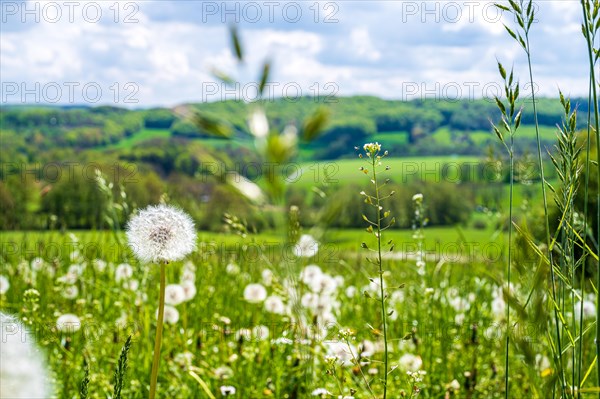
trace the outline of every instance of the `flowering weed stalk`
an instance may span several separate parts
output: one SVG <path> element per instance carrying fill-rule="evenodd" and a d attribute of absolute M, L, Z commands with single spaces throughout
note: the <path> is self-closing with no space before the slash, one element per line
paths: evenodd
<path fill-rule="evenodd" d="M 378 142 L 365 144 L 363 147 L 370 169 L 361 167 L 361 171 L 366 175 L 370 175 L 374 190 L 373 195 L 368 194 L 364 191 L 360 193 L 365 197 L 365 203 L 375 208 L 375 221 L 373 221 L 363 214 L 363 219 L 369 224 L 367 231 L 375 236 L 377 243 L 377 249 L 369 249 L 365 242 L 362 243 L 362 247 L 370 250 L 376 253 L 376 259 L 366 258 L 370 263 L 374 263 L 378 267 L 379 279 L 380 301 L 384 347 L 384 359 L 383 398 L 387 398 L 388 378 L 389 371 L 388 364 L 389 358 L 388 341 L 386 301 L 387 297 L 385 291 L 383 275 L 384 271 L 382 265 L 382 233 L 393 225 L 396 221 L 393 217 L 383 226 L 385 220 L 389 218 L 390 212 L 383 209 L 382 202 L 393 195 L 393 191 L 386 195 L 382 196 L 381 189 L 390 181 L 387 178 L 382 184 L 378 180 L 377 170 L 382 167 L 381 159 L 388 155 L 388 152 L 381 153 L 381 146 Z M 391 240 L 387 244 L 392 246 L 388 249 L 392 251 L 394 247 Z M 384 170 L 390 170 L 388 165 Z M 360 153 L 359 157 L 364 157 Z"/>

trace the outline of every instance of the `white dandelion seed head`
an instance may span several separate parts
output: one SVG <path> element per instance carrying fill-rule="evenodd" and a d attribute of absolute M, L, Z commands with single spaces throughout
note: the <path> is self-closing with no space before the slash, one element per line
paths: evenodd
<path fill-rule="evenodd" d="M 183 289 L 185 294 L 185 298 L 184 301 L 189 301 L 194 298 L 197 292 L 197 289 L 194 281 L 191 281 L 187 280 L 189 281 L 184 281 L 180 284 Z"/>
<path fill-rule="evenodd" d="M 596 307 L 594 302 L 589 300 L 583 300 L 583 316 L 584 320 L 596 317 Z M 582 301 L 577 301 L 574 306 L 574 313 L 576 322 L 579 323 L 580 321 Z"/>
<path fill-rule="evenodd" d="M 273 279 L 273 272 L 269 269 L 264 269 L 261 273 L 262 281 L 264 285 L 268 286 L 272 285 Z"/>
<path fill-rule="evenodd" d="M 303 234 L 299 239 L 297 243 L 293 248 L 293 252 L 296 257 L 303 257 L 308 258 L 312 257 L 316 255 L 319 249 L 319 244 L 312 236 L 307 234 Z"/>
<path fill-rule="evenodd" d="M 61 332 L 68 333 L 74 333 L 78 331 L 81 327 L 81 321 L 77 315 L 71 314 L 64 314 L 59 316 L 57 320 L 56 325 L 57 329 Z"/>
<path fill-rule="evenodd" d="M 137 291 L 139 287 L 139 281 L 136 279 L 131 279 L 126 281 L 122 283 L 123 288 L 127 289 L 131 291 Z"/>
<path fill-rule="evenodd" d="M 65 286 L 61 291 L 62 296 L 67 299 L 75 299 L 78 295 L 79 291 L 77 286 L 73 285 L 69 286 Z"/>
<path fill-rule="evenodd" d="M 0 275 L 0 295 L 2 295 L 6 293 L 10 287 L 10 284 L 8 278 L 2 275 Z"/>
<path fill-rule="evenodd" d="M 236 388 L 232 386 L 221 386 L 220 389 L 221 395 L 224 396 L 231 396 L 235 394 L 236 392 Z"/>
<path fill-rule="evenodd" d="M 240 273 L 240 267 L 236 264 L 232 263 L 228 263 L 226 267 L 226 272 L 231 275 L 236 275 Z"/>
<path fill-rule="evenodd" d="M 413 372 L 419 370 L 422 366 L 422 359 L 418 356 L 408 353 L 406 353 L 400 357 L 398 365 L 402 370 L 407 371 L 411 371 Z"/>
<path fill-rule="evenodd" d="M 232 377 L 233 375 L 233 370 L 230 368 L 226 366 L 220 366 L 213 371 L 214 373 L 215 378 L 220 379 L 228 379 Z"/>
<path fill-rule="evenodd" d="M 37 257 L 31 260 L 31 266 L 33 270 L 38 271 L 42 270 L 45 266 L 45 262 L 42 258 L 38 257 Z"/>
<path fill-rule="evenodd" d="M 501 319 L 505 316 L 505 312 L 506 306 L 505 302 L 501 296 L 497 296 L 499 297 L 494 298 L 491 303 L 491 308 L 492 312 L 496 319 Z"/>
<path fill-rule="evenodd" d="M 118 265 L 115 270 L 115 278 L 116 282 L 121 282 L 125 280 L 130 279 L 133 275 L 133 269 L 131 265 L 124 263 Z"/>
<path fill-rule="evenodd" d="M 175 306 L 180 304 L 186 300 L 185 289 L 181 285 L 177 284 L 170 284 L 165 287 L 165 304 Z"/>
<path fill-rule="evenodd" d="M 345 293 L 348 298 L 354 298 L 357 292 L 357 288 L 356 287 L 351 285 L 346 288 Z"/>
<path fill-rule="evenodd" d="M 261 325 L 256 325 L 252 330 L 252 336 L 255 340 L 256 341 L 263 341 L 268 339 L 269 337 L 269 329 L 267 326 Z"/>
<path fill-rule="evenodd" d="M 105 270 L 107 266 L 107 262 L 101 259 L 95 259 L 93 262 L 93 264 L 96 270 L 101 273 Z"/>
<path fill-rule="evenodd" d="M 332 294 L 337 288 L 337 282 L 334 278 L 327 274 L 321 274 L 320 278 L 315 278 L 309 285 L 309 286 L 313 292 L 321 293 L 327 295 Z"/>
<path fill-rule="evenodd" d="M 167 262 L 181 260 L 196 248 L 196 233 L 193 221 L 186 213 L 174 207 L 162 204 L 155 206 L 149 206 L 130 219 L 127 225 L 127 236 L 129 245 L 138 259 L 143 263 L 156 262 Z"/>
<path fill-rule="evenodd" d="M 259 303 L 265 300 L 267 296 L 267 292 L 264 286 L 260 284 L 250 284 L 245 287 L 243 295 L 246 301 L 252 303 Z"/>
<path fill-rule="evenodd" d="M 280 297 L 275 295 L 271 295 L 265 299 L 264 304 L 265 310 L 270 313 L 282 315 L 285 313 L 286 309 L 282 299 Z"/>
<path fill-rule="evenodd" d="M 316 396 L 327 397 L 332 395 L 327 389 L 323 388 L 318 388 L 314 390 L 313 390 L 311 394 L 312 396 Z"/>
<path fill-rule="evenodd" d="M 176 324 L 179 320 L 179 314 L 178 310 L 174 307 L 169 305 L 165 305 L 164 310 L 164 315 L 163 320 L 165 323 L 172 324 Z M 157 308 L 156 314 L 157 320 L 158 318 L 158 310 Z"/>
<path fill-rule="evenodd" d="M 364 340 L 360 343 L 359 347 L 359 351 L 360 357 L 370 357 L 374 355 L 376 351 L 376 347 L 374 343 L 372 341 L 368 340 Z"/>
<path fill-rule="evenodd" d="M 0 343 L 0 398 L 31 399 L 40 399 L 52 397 L 52 390 L 48 383 L 48 373 L 41 354 L 32 339 L 33 335 L 15 318 L 0 312 L 0 332 L 1 336 Z"/>
<path fill-rule="evenodd" d="M 316 265 L 308 265 L 301 271 L 300 278 L 303 283 L 310 286 L 320 279 L 323 273 L 320 267 Z"/>
<path fill-rule="evenodd" d="M 57 281 L 65 284 L 71 285 L 75 284 L 78 280 L 78 276 L 77 274 L 72 272 L 69 272 L 64 275 L 58 278 L 57 277 Z"/>

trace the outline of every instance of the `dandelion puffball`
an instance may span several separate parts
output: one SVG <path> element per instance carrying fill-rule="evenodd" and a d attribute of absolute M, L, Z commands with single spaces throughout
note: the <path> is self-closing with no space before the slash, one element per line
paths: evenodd
<path fill-rule="evenodd" d="M 0 325 L 2 338 L 0 340 L 0 397 L 20 399 L 46 398 L 51 397 L 51 391 L 47 384 L 47 372 L 41 355 L 32 340 L 33 335 L 16 319 L 0 312 Z"/>
<path fill-rule="evenodd" d="M 246 301 L 252 303 L 258 303 L 262 302 L 266 299 L 267 295 L 266 289 L 260 284 L 250 284 L 245 287 L 243 295 Z"/>
<path fill-rule="evenodd" d="M 293 248 L 293 252 L 296 257 L 304 257 L 309 258 L 314 256 L 318 253 L 319 246 L 318 242 L 310 235 L 304 233 L 299 239 L 297 243 Z"/>
<path fill-rule="evenodd" d="M 165 302 L 167 305 L 171 305 L 175 306 L 180 304 L 186 300 L 186 294 L 185 290 L 181 285 L 175 284 L 170 284 L 165 287 Z"/>
<path fill-rule="evenodd" d="M 58 330 L 62 332 L 69 333 L 74 333 L 78 331 L 81 327 L 81 322 L 78 316 L 71 314 L 64 314 L 57 318 L 56 326 Z"/>
<path fill-rule="evenodd" d="M 138 259 L 143 262 L 165 262 L 181 260 L 196 248 L 196 233 L 193 221 L 186 213 L 174 207 L 162 204 L 157 206 L 149 206 L 141 211 L 128 222 L 126 233 L 129 245 Z"/>

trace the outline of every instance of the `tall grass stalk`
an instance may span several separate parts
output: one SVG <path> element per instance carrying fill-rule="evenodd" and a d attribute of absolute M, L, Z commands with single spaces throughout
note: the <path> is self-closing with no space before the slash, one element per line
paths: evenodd
<path fill-rule="evenodd" d="M 496 5 L 503 10 L 508 11 L 514 15 L 522 32 L 515 32 L 505 25 L 505 29 L 509 34 L 522 48 L 526 54 L 528 67 L 529 81 L 531 89 L 531 96 L 534 118 L 538 164 L 540 176 L 544 213 L 546 243 L 548 251 L 548 261 L 551 275 L 552 297 L 553 303 L 557 304 L 556 283 L 556 278 L 554 268 L 553 254 L 548 211 L 548 204 L 545 178 L 540 136 L 535 93 L 535 86 L 533 80 L 529 34 L 532 25 L 535 20 L 535 8 L 531 0 L 526 3 L 522 0 L 518 3 L 513 0 L 509 0 L 510 8 L 500 5 Z M 553 305 L 556 331 L 557 348 L 559 367 L 559 373 L 561 373 L 563 361 L 562 356 L 561 331 L 560 332 L 561 321 L 557 308 Z M 562 382 L 562 388 L 563 398 L 565 393 L 564 373 L 561 378 Z"/>
<path fill-rule="evenodd" d="M 507 276 L 507 291 L 510 296 L 511 290 L 512 248 L 513 220 L 514 177 L 514 136 L 520 125 L 522 110 L 516 112 L 516 105 L 519 95 L 519 83 L 513 84 L 513 70 L 508 77 L 504 68 L 499 61 L 498 66 L 499 72 L 504 81 L 505 92 L 507 97 L 508 106 L 505 106 L 499 98 L 496 98 L 497 105 L 502 114 L 500 127 L 493 126 L 495 132 L 501 142 L 505 147 L 509 156 L 510 179 L 509 206 L 509 240 L 508 253 Z M 507 326 L 505 342 L 505 397 L 508 399 L 510 390 L 509 382 L 510 338 L 510 301 L 508 301 L 506 308 L 506 322 Z M 506 133 L 510 136 L 507 144 L 505 137 Z"/>
<path fill-rule="evenodd" d="M 596 165 L 597 169 L 597 173 L 600 177 L 600 147 L 599 108 L 597 94 L 595 65 L 598 59 L 598 53 L 594 46 L 594 39 L 599 28 L 596 20 L 598 17 L 598 1 L 581 0 L 583 16 L 583 33 L 586 40 L 588 53 L 590 86 L 591 91 L 589 101 L 593 100 L 594 121 L 593 121 L 596 138 L 596 147 L 598 159 Z M 587 132 L 587 139 L 588 145 L 586 167 L 585 216 L 587 222 L 587 202 L 588 198 L 587 187 L 589 182 L 590 168 L 590 147 L 591 123 L 588 123 Z M 598 322 L 600 319 L 600 294 L 598 294 L 596 304 L 597 315 L 596 316 L 596 355 L 600 360 L 600 326 Z M 596 242 L 600 244 L 600 188 L 597 192 L 597 233 Z M 596 287 L 600 287 L 600 258 L 597 262 L 596 273 L 597 274 Z M 600 386 L 600 364 L 597 368 L 597 385 Z M 589 116 L 590 112 L 588 112 L 588 122 L 591 122 Z M 593 3 L 593 10 L 590 4 Z M 600 391 L 597 396 L 600 398 Z"/>

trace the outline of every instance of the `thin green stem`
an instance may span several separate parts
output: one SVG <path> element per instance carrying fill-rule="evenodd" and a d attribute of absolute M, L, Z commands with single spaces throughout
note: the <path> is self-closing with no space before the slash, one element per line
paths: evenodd
<path fill-rule="evenodd" d="M 165 294 L 166 276 L 166 262 L 160 262 L 160 286 L 159 303 L 157 325 L 155 340 L 154 354 L 152 366 L 150 392 L 149 399 L 154 399 L 156 395 L 156 390 L 161 348 L 164 317 Z"/>
<path fill-rule="evenodd" d="M 594 123 L 596 138 L 596 145 L 598 161 L 597 164 L 597 175 L 600 176 L 600 145 L 599 110 L 597 94 L 594 57 L 592 49 L 593 43 L 590 31 L 589 17 L 585 0 L 581 0 L 583 12 L 584 26 L 584 33 L 587 45 L 590 71 L 590 83 L 592 91 L 592 95 L 594 106 Z M 597 192 L 597 242 L 600 242 L 600 188 Z M 596 324 L 596 354 L 600 359 L 600 323 Z M 597 277 L 596 286 L 600 288 L 600 258 L 597 263 L 596 273 Z M 597 297 L 597 302 L 596 306 L 597 312 L 597 320 L 600 320 L 600 293 Z M 600 385 L 600 364 L 597 367 L 597 385 Z M 590 134 L 590 127 L 588 123 L 588 138 Z M 600 391 L 597 396 L 600 398 Z M 588 164 L 589 162 L 589 154 L 588 156 Z"/>
<path fill-rule="evenodd" d="M 383 399 L 387 399 L 388 371 L 388 349 L 386 312 L 385 299 L 382 262 L 381 239 L 381 214 L 380 197 L 376 171 L 377 157 L 373 153 L 372 157 L 373 177 L 375 188 L 377 212 L 377 233 L 378 255 L 379 277 L 382 322 L 383 326 L 384 350 L 384 388 Z"/>
<path fill-rule="evenodd" d="M 513 152 L 514 136 L 513 132 L 510 132 L 510 171 L 509 212 L 509 235 L 508 260 L 507 271 L 508 295 L 510 295 L 511 289 L 511 273 L 512 255 L 513 209 L 514 170 L 514 154 Z M 505 398 L 509 399 L 509 354 L 510 332 L 511 328 L 510 323 L 510 302 L 507 300 L 506 315 L 506 322 L 507 326 L 505 346 L 506 357 L 505 358 Z"/>

